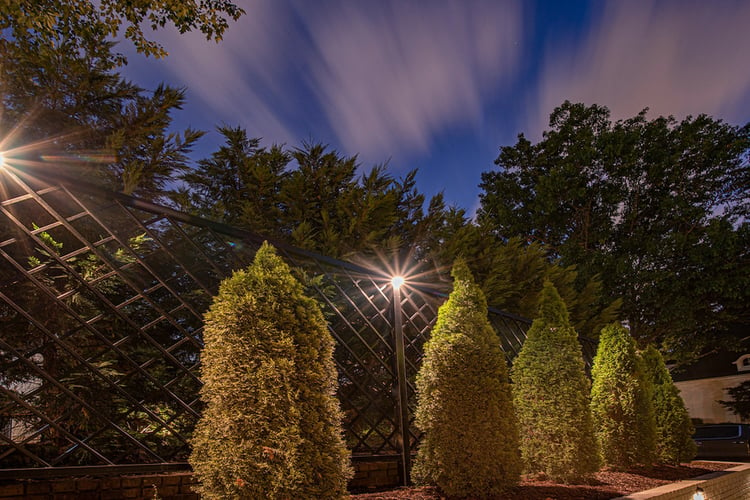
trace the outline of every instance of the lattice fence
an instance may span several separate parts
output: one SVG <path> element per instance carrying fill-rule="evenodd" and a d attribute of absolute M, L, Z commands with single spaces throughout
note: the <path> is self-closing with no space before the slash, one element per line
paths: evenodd
<path fill-rule="evenodd" d="M 198 369 L 203 315 L 223 278 L 249 263 L 263 239 L 256 235 L 63 177 L 5 167 L 0 170 L 0 474 L 27 468 L 57 469 L 73 466 L 109 466 L 184 463 L 189 452 L 189 435 L 200 413 Z M 335 356 L 339 372 L 339 396 L 345 415 L 345 437 L 354 457 L 398 457 L 405 472 L 421 435 L 413 425 L 415 398 L 414 379 L 421 361 L 422 348 L 446 295 L 427 287 L 405 286 L 395 291 L 385 271 L 344 262 L 278 244 L 280 254 L 306 278 L 310 290 L 322 305 L 337 343 Z M 510 358 L 519 351 L 529 322 L 521 318 L 491 309 L 490 317 Z"/>

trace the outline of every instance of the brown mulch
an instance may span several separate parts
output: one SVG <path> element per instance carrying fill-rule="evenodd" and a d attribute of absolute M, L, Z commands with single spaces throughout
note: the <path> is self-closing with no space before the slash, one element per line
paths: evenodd
<path fill-rule="evenodd" d="M 497 500 L 606 500 L 657 487 L 670 483 L 733 467 L 739 464 L 726 462 L 696 462 L 676 466 L 659 466 L 651 468 L 638 468 L 625 471 L 604 471 L 596 473 L 594 479 L 588 484 L 566 485 L 528 478 L 524 478 L 519 486 L 510 490 L 504 495 L 492 498 Z M 350 498 L 357 500 L 451 500 L 436 489 L 435 487 L 404 487 L 381 492 L 356 494 Z"/>

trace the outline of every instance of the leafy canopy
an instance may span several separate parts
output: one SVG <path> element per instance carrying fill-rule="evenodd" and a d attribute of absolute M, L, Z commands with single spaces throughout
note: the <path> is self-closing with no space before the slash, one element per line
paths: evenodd
<path fill-rule="evenodd" d="M 145 36 L 142 26 L 147 24 L 153 31 L 171 24 L 181 33 L 198 29 L 210 40 L 220 41 L 228 25 L 229 19 L 236 21 L 245 11 L 228 0 L 140 0 L 136 1 L 112 0 L 15 0 L 0 2 L 0 30 L 9 30 L 15 40 L 32 42 L 38 45 L 56 46 L 65 43 L 71 50 L 91 49 L 91 40 L 103 42 L 117 37 L 120 33 L 134 44 L 138 52 L 162 58 L 168 54 L 163 47 Z M 126 61 L 120 54 L 116 59 L 120 64 Z"/>
<path fill-rule="evenodd" d="M 648 120 L 645 111 L 630 119 L 612 122 L 607 107 L 566 102 L 551 113 L 550 128 L 536 145 L 520 134 L 516 145 L 503 147 L 496 161 L 498 170 L 482 173 L 481 207 L 477 218 L 486 229 L 505 241 L 516 236 L 525 242 L 540 242 L 553 260 L 559 258 L 563 266 L 576 266 L 578 283 L 599 275 L 602 281 L 605 303 L 622 298 L 622 315 L 628 319 L 633 335 L 642 343 L 654 343 L 675 359 L 690 358 L 707 346 L 723 341 L 734 326 L 750 322 L 746 306 L 750 292 L 750 225 L 747 221 L 749 201 L 750 124 L 740 128 L 703 115 L 678 121 L 671 117 Z"/>

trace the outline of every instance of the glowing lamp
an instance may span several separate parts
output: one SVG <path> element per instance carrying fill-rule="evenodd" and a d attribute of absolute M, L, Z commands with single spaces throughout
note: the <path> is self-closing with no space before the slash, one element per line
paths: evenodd
<path fill-rule="evenodd" d="M 698 487 L 697 487 L 695 492 L 693 496 L 693 500 L 705 500 L 704 492 L 702 488 Z"/>
<path fill-rule="evenodd" d="M 1 151 L 0 154 L 0 168 L 4 167 L 5 163 L 5 157 L 3 153 Z"/>
<path fill-rule="evenodd" d="M 396 289 L 398 289 L 404 284 L 405 280 L 402 276 L 396 276 L 392 277 L 391 282 L 392 286 Z"/>

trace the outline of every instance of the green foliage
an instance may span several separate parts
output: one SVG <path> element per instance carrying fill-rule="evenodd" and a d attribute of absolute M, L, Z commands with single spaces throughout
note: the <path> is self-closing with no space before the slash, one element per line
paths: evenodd
<path fill-rule="evenodd" d="M 706 347 L 728 342 L 726 333 L 736 322 L 750 323 L 746 307 L 749 297 L 750 236 L 748 184 L 750 141 L 750 125 L 735 127 L 703 115 L 678 121 L 670 117 L 647 120 L 644 112 L 628 120 L 612 122 L 607 107 L 566 102 L 551 113 L 550 128 L 535 145 L 521 135 L 515 145 L 503 147 L 496 162 L 499 170 L 482 173 L 481 208 L 477 217 L 483 227 L 504 240 L 517 237 L 526 242 L 541 242 L 553 259 L 559 257 L 564 266 L 576 265 L 578 285 L 594 276 L 601 276 L 605 303 L 622 298 L 622 314 L 629 322 L 633 336 L 643 343 L 654 343 L 680 360 L 688 359 Z"/>
<path fill-rule="evenodd" d="M 123 36 L 134 44 L 139 52 L 161 58 L 167 54 L 163 47 L 145 36 L 141 26 L 146 25 L 155 30 L 171 24 L 182 33 L 198 29 L 210 40 L 220 41 L 224 32 L 228 27 L 228 18 L 236 21 L 245 11 L 227 0 L 209 0 L 205 1 L 187 0 L 143 0 L 136 2 L 117 0 L 15 0 L 0 2 L 0 30 L 10 29 L 13 37 L 18 40 L 33 40 L 36 44 L 52 46 L 65 43 L 72 49 L 90 50 L 92 39 L 100 42 L 117 37 L 123 27 Z M 118 55 L 117 62 L 122 63 L 126 62 L 122 55 Z"/>
<path fill-rule="evenodd" d="M 333 361 L 333 342 L 318 304 L 304 295 L 302 286 L 270 245 L 264 244 L 247 270 L 236 272 L 222 283 L 219 293 L 205 318 L 201 374 L 204 385 L 200 395 L 207 405 L 194 433 L 190 462 L 201 484 L 202 498 L 228 498 L 249 499 L 272 498 L 340 498 L 346 495 L 346 485 L 351 473 L 348 463 L 349 455 L 343 443 L 340 428 L 342 416 L 335 395 L 337 374 Z"/>
<path fill-rule="evenodd" d="M 425 347 L 425 357 L 417 378 L 418 402 L 416 413 L 416 424 L 425 433 L 413 470 L 415 480 L 422 483 L 435 484 L 448 495 L 486 497 L 499 493 L 518 483 L 520 470 L 516 424 L 507 372 L 506 360 L 498 339 L 487 318 L 487 304 L 464 262 L 457 261 L 453 268 L 454 288 L 447 302 L 440 307 L 437 322 Z"/>
<path fill-rule="evenodd" d="M 625 468 L 638 464 L 652 464 L 655 459 L 656 423 L 652 401 L 653 393 L 653 385 L 646 377 L 643 362 L 636 350 L 635 342 L 626 329 L 617 323 L 613 323 L 602 330 L 592 370 L 592 383 L 591 406 L 595 431 L 604 465 L 612 467 Z"/>
<path fill-rule="evenodd" d="M 251 230 L 273 239 L 335 257 L 351 257 L 356 254 L 392 253 L 404 248 L 421 249 L 427 221 L 422 209 L 425 199 L 415 188 L 416 171 L 409 172 L 403 179 L 397 180 L 388 175 L 383 166 L 377 166 L 357 177 L 357 157 L 345 157 L 321 144 L 305 144 L 299 148 L 287 149 L 280 146 L 262 147 L 258 139 L 250 139 L 243 128 L 220 127 L 220 131 L 226 140 L 224 145 L 183 177 L 189 187 L 175 199 L 185 210 Z"/>
<path fill-rule="evenodd" d="M 744 420 L 750 420 L 750 381 L 745 381 L 736 386 L 727 389 L 727 393 L 733 399 L 726 401 L 723 400 L 717 401 L 723 406 Z"/>
<path fill-rule="evenodd" d="M 512 372 L 514 403 L 519 421 L 521 453 L 525 469 L 529 473 L 543 473 L 554 481 L 573 482 L 584 479 L 598 469 L 598 463 L 589 400 L 589 383 L 585 370 L 581 349 L 576 332 L 570 324 L 568 312 L 554 285 L 548 281 L 544 285 L 539 301 L 539 312 L 527 334 L 527 338 L 513 365 Z"/>
<path fill-rule="evenodd" d="M 653 383 L 653 402 L 656 425 L 656 458 L 659 463 L 674 465 L 692 460 L 698 450 L 692 438 L 694 428 L 684 402 L 679 393 L 679 389 L 675 385 L 660 352 L 653 346 L 649 346 L 641 355 L 645 366 L 646 376 Z"/>

